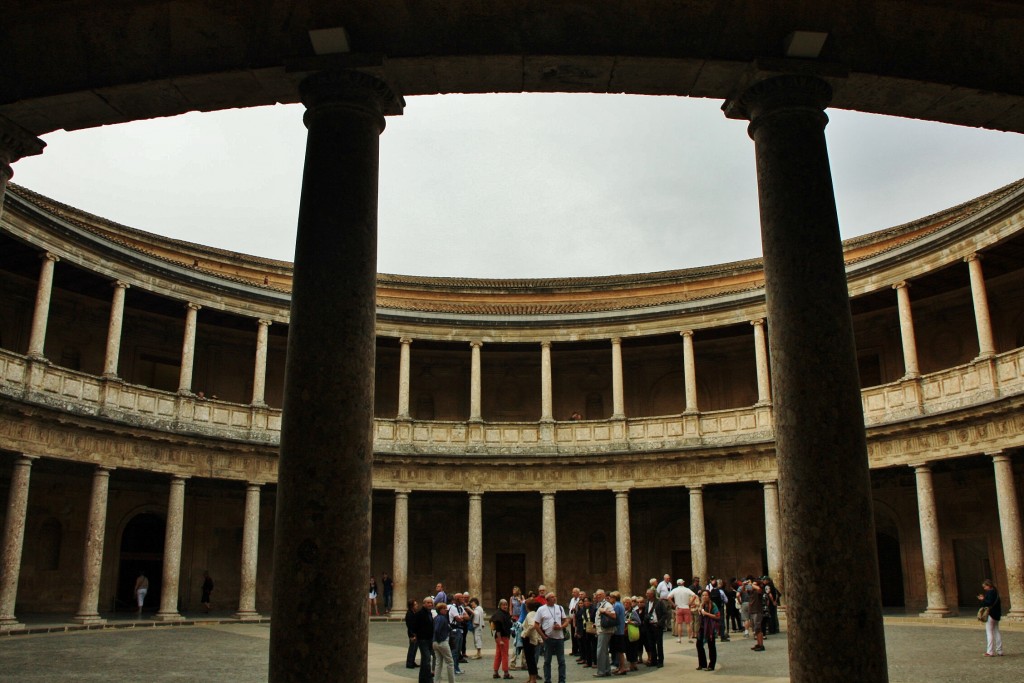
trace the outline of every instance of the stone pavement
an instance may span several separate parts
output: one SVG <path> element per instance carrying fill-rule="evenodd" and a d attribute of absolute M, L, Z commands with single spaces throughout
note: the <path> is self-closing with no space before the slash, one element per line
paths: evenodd
<path fill-rule="evenodd" d="M 266 682 L 269 623 L 241 624 L 224 615 L 191 620 L 187 624 L 154 626 L 154 621 L 119 619 L 103 629 L 63 631 L 67 624 L 50 623 L 43 619 L 25 619 L 30 631 L 57 630 L 0 637 L 0 682 L 52 683 L 75 681 L 136 682 L 190 681 L 215 683 Z M 886 633 L 891 683 L 958 683 L 979 677 L 1006 682 L 1024 681 L 1024 625 L 1003 623 L 1004 658 L 983 658 L 985 629 L 970 617 L 936 621 L 923 619 L 886 617 Z M 715 672 L 697 671 L 694 645 L 666 640 L 666 665 L 662 670 L 644 668 L 628 675 L 648 683 L 713 680 L 723 683 L 781 683 L 788 680 L 785 633 L 768 638 L 763 654 L 750 651 L 751 641 L 740 637 L 719 645 L 719 666 Z M 416 671 L 404 668 L 405 634 L 402 623 L 375 621 L 370 626 L 369 681 L 376 683 L 405 683 L 416 680 Z M 464 665 L 465 675 L 456 677 L 460 683 L 490 681 L 493 648 L 485 637 L 484 658 Z M 592 671 L 576 665 L 567 657 L 568 682 L 592 681 Z M 526 681 L 526 672 L 513 671 L 516 681 Z"/>

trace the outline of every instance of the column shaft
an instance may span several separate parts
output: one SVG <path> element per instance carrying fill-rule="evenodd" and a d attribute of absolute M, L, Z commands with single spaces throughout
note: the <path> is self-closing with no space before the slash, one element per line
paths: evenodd
<path fill-rule="evenodd" d="M 757 380 L 758 404 L 763 405 L 771 402 L 769 369 L 767 347 L 763 319 L 758 319 L 751 322 L 754 329 L 756 373 Z"/>
<path fill-rule="evenodd" d="M 780 507 L 777 482 L 763 482 L 765 517 L 766 548 L 768 564 L 768 571 L 775 585 L 780 591 L 784 592 L 783 543 L 780 516 Z"/>
<path fill-rule="evenodd" d="M 126 283 L 119 281 L 113 283 L 113 292 L 104 363 L 103 377 L 114 378 L 118 377 L 119 352 L 122 333 L 123 319 L 126 291 L 130 286 Z"/>
<path fill-rule="evenodd" d="M 697 388 L 695 369 L 695 361 L 693 341 L 693 332 L 689 330 L 680 333 L 683 339 L 684 361 L 685 405 L 685 412 L 692 413 L 698 411 Z"/>
<path fill-rule="evenodd" d="M 396 490 L 395 495 L 394 527 L 393 532 L 393 567 L 392 571 L 393 587 L 393 616 L 400 616 L 405 614 L 409 597 L 408 576 L 409 522 L 408 508 L 409 490 Z"/>
<path fill-rule="evenodd" d="M 169 494 L 165 536 L 160 607 L 154 618 L 160 621 L 177 621 L 183 619 L 178 610 L 181 558 L 184 512 L 185 478 L 176 476 L 171 480 Z"/>
<path fill-rule="evenodd" d="M 186 315 L 182 350 L 178 393 L 185 395 L 191 394 L 193 373 L 195 342 L 197 322 L 197 313 L 201 306 L 190 302 L 186 304 Z"/>
<path fill-rule="evenodd" d="M 981 254 L 975 253 L 965 258 L 969 268 L 969 272 L 973 305 L 979 343 L 979 358 L 986 358 L 994 355 L 995 351 L 994 339 L 991 324 L 986 288 L 981 261 Z"/>
<path fill-rule="evenodd" d="M 828 680 L 837 683 L 881 683 L 888 678 L 865 430 L 848 289 L 824 129 L 831 88 L 825 81 L 809 76 L 785 75 L 758 81 L 724 107 L 728 116 L 750 120 L 748 132 L 754 143 L 759 197 L 769 343 L 779 492 L 786 504 L 782 511 L 789 622 L 790 675 L 793 683 Z M 822 613 L 822 604 L 836 605 L 839 612 Z M 839 490 L 843 495 L 821 495 Z"/>
<path fill-rule="evenodd" d="M 45 252 L 41 257 L 41 265 L 33 315 L 27 356 L 36 359 L 45 359 L 44 349 L 50 304 L 55 264 L 60 259 L 55 255 Z"/>
<path fill-rule="evenodd" d="M 922 616 L 932 616 L 943 617 L 951 615 L 946 600 L 941 553 L 940 537 L 931 468 L 927 464 L 915 467 L 918 507 L 927 601 L 927 607 Z"/>
<path fill-rule="evenodd" d="M 24 456 L 17 459 L 13 465 L 7 508 L 4 524 L 3 541 L 0 569 L 0 631 L 14 629 L 23 627 L 15 618 L 15 610 L 23 547 L 28 505 L 30 473 L 33 457 Z"/>
<path fill-rule="evenodd" d="M 621 339 L 617 338 L 611 339 L 612 357 L 612 380 L 613 410 L 612 419 L 621 419 L 625 417 L 624 404 L 623 373 L 622 358 Z"/>
<path fill-rule="evenodd" d="M 1024 548 L 1022 548 L 1022 532 L 1021 515 L 1014 480 L 1012 460 L 1009 455 L 998 453 L 993 455 L 996 489 L 1002 545 L 1007 577 L 1007 594 L 1009 598 L 1009 611 L 1004 611 L 1005 616 L 1013 620 L 1024 620 Z"/>
<path fill-rule="evenodd" d="M 471 342 L 471 375 L 470 398 L 470 421 L 482 421 L 482 403 L 481 399 L 482 393 L 481 364 L 481 342 Z"/>
<path fill-rule="evenodd" d="M 899 319 L 903 354 L 906 378 L 914 378 L 920 375 L 915 335 L 912 316 L 912 310 L 909 295 L 909 284 L 905 281 L 892 285 L 897 293 Z"/>
<path fill-rule="evenodd" d="M 321 72 L 308 77 L 299 85 L 308 133 L 297 230 L 281 431 L 274 554 L 273 596 L 269 670 L 269 683 L 296 683 L 310 681 L 367 681 L 368 603 L 364 587 L 370 574 L 370 528 L 372 489 L 377 213 L 379 136 L 384 127 L 383 112 L 400 110 L 401 103 L 380 80 L 358 72 Z M 339 634 L 344 636 L 345 647 L 338 647 Z"/>
<path fill-rule="evenodd" d="M 691 551 L 691 568 L 693 575 L 699 577 L 703 583 L 709 579 L 707 564 L 707 549 L 702 486 L 689 487 L 689 507 Z"/>
<path fill-rule="evenodd" d="M 73 621 L 90 624 L 103 623 L 107 621 L 99 616 L 98 607 L 106 524 L 110 468 L 98 467 L 94 470 L 86 529 L 83 559 L 83 584 L 78 611 Z"/>
<path fill-rule="evenodd" d="M 252 406 L 265 406 L 265 395 L 269 328 L 273 321 L 259 319 L 257 323 L 257 336 L 253 379 Z"/>
<path fill-rule="evenodd" d="M 411 361 L 411 347 L 412 339 L 404 337 L 400 339 L 400 355 L 399 376 L 398 399 L 398 410 L 397 417 L 400 419 L 410 419 L 410 383 Z"/>
<path fill-rule="evenodd" d="M 249 482 L 246 489 L 240 571 L 240 589 L 238 610 L 235 616 L 241 620 L 247 620 L 258 619 L 260 615 L 256 612 L 256 596 L 260 516 L 260 507 L 261 485 Z"/>
<path fill-rule="evenodd" d="M 545 341 L 541 343 L 541 421 L 553 421 L 552 371 L 551 356 L 551 342 Z"/>
<path fill-rule="evenodd" d="M 631 538 L 629 504 L 629 490 L 615 490 L 615 510 L 616 532 L 615 538 L 617 565 L 617 588 L 625 595 L 632 594 L 631 560 Z"/>
<path fill-rule="evenodd" d="M 482 503 L 482 493 L 472 492 L 469 496 L 468 535 L 468 587 L 470 595 L 480 598 L 482 592 L 483 574 L 483 560 Z"/>
<path fill-rule="evenodd" d="M 556 526 L 555 493 L 542 493 L 542 583 L 549 589 L 557 591 L 557 545 Z"/>

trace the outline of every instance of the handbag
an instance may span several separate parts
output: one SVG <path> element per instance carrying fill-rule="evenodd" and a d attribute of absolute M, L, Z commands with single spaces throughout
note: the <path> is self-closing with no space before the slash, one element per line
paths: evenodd
<path fill-rule="evenodd" d="M 638 642 L 640 639 L 640 630 L 638 625 L 633 623 L 628 623 L 626 629 L 629 642 Z"/>
<path fill-rule="evenodd" d="M 597 633 L 597 629 L 595 623 L 588 620 L 585 625 L 585 632 L 592 635 Z"/>
<path fill-rule="evenodd" d="M 989 606 L 983 606 L 978 610 L 977 617 L 978 621 L 982 622 L 986 622 L 989 616 L 990 608 Z"/>

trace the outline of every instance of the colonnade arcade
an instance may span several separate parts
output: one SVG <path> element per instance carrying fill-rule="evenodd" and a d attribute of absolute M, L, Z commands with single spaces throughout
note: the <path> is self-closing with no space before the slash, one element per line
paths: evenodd
<path fill-rule="evenodd" d="M 886 680 L 869 448 L 886 448 L 881 432 L 868 444 L 856 339 L 823 132 L 832 89 L 818 77 L 775 75 L 756 82 L 724 106 L 727 116 L 748 120 L 757 160 L 764 258 L 764 307 L 733 325 L 750 325 L 754 406 L 770 412 L 769 438 L 730 448 L 719 443 L 715 465 L 670 448 L 637 456 L 612 450 L 609 462 L 535 462 L 530 469 L 530 495 L 539 498 L 540 579 L 558 585 L 562 551 L 556 513 L 563 490 L 542 480 L 586 469 L 592 483 L 577 475 L 568 490 L 600 488 L 598 471 L 617 480 L 604 494 L 614 513 L 615 582 L 635 583 L 633 496 L 641 496 L 629 479 L 646 468 L 686 497 L 691 571 L 708 572 L 707 505 L 715 467 L 761 487 L 767 569 L 783 577 L 789 598 L 792 679 Z M 278 459 L 264 468 L 271 476 L 246 481 L 238 611 L 241 618 L 254 617 L 260 485 L 276 480 L 270 680 L 366 680 L 366 660 L 341 655 L 333 644 L 337 633 L 346 633 L 354 651 L 366 651 L 367 633 L 363 585 L 369 574 L 372 490 L 408 466 L 409 453 L 374 446 L 374 373 L 377 336 L 393 323 L 376 309 L 377 146 L 385 115 L 400 114 L 405 103 L 385 83 L 359 72 L 323 72 L 306 78 L 301 87 L 308 138 L 292 289 Z M 493 465 L 441 458 L 416 472 L 448 495 L 466 496 L 466 582 L 482 593 L 486 516 L 493 491 L 465 480 Z M 34 456 L 12 432 L 3 442 L 14 452 L 5 520 L 0 618 L 12 625 Z M 963 241 L 978 354 L 969 361 L 971 375 L 984 377 L 993 398 L 1004 380 L 999 369 L 1017 356 L 998 353 L 977 239 Z M 101 464 L 92 472 L 78 620 L 97 620 L 108 482 L 119 472 Z M 929 457 L 914 464 L 928 613 L 945 614 L 948 606 Z M 1018 612 L 1023 607 L 1020 526 L 1012 453 L 991 452 L 1010 601 Z M 159 619 L 176 619 L 185 495 L 191 475 L 177 471 L 168 480 Z M 22 374 L 12 379 L 30 397 L 35 377 L 47 376 L 47 324 L 58 254 L 46 248 L 39 272 Z M 623 333 L 605 336 L 610 378 L 602 419 L 626 444 L 631 437 Z M 913 395 L 922 373 L 906 277 L 894 285 L 901 353 L 900 393 L 921 409 L 928 395 Z M 678 334 L 682 348 L 682 414 L 700 414 L 699 325 L 679 326 L 652 315 L 645 327 L 651 335 Z M 270 332 L 274 327 L 273 294 L 263 294 L 252 322 L 251 412 L 265 412 Z M 538 424 L 552 424 L 580 396 L 557 400 L 557 338 L 532 339 L 539 361 Z M 194 404 L 195 343 L 203 302 L 185 299 L 175 409 Z M 125 302 L 131 278 L 114 277 L 101 376 L 113 382 L 120 370 Z M 395 422 L 415 421 L 413 359 L 419 334 L 412 327 L 399 331 Z M 409 507 L 420 493 L 403 484 L 394 488 L 392 560 L 396 577 L 409 572 Z M 485 421 L 484 361 L 487 339 L 469 334 L 468 424 Z M 2 138 L 7 160 L 41 150 L 41 145 L 15 131 Z M 856 611 L 849 619 L 818 608 L 824 601 Z M 274 449 L 269 445 L 251 459 L 269 461 Z M 505 453 L 507 470 L 516 470 L 515 453 Z M 700 310 L 693 319 L 715 320 L 715 314 Z M 514 480 L 498 490 L 520 491 Z M 889 372 L 879 360 L 879 378 Z"/>

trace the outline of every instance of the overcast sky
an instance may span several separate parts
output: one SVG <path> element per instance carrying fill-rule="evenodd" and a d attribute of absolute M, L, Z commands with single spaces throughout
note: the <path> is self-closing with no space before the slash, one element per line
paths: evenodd
<path fill-rule="evenodd" d="M 484 277 L 550 277 L 658 271 L 724 262 L 760 256 L 753 146 L 742 122 L 725 119 L 719 101 L 664 97 L 547 94 L 410 97 L 404 116 L 389 118 L 381 140 L 379 271 L 392 273 Z M 45 136 L 47 151 L 16 163 L 14 181 L 58 200 L 136 228 L 232 250 L 286 260 L 292 259 L 305 138 L 300 105 L 197 114 Z M 832 110 L 827 133 L 843 237 L 850 237 L 919 218 L 1024 177 L 1024 136 Z"/>

